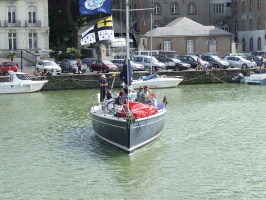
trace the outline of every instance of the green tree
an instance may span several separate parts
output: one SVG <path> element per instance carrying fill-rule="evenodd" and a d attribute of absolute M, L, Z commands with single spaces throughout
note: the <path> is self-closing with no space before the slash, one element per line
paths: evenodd
<path fill-rule="evenodd" d="M 7 52 L 5 55 L 5 58 L 10 59 L 12 62 L 13 60 L 16 56 L 16 52 L 10 51 L 11 52 Z"/>
<path fill-rule="evenodd" d="M 108 15 L 108 14 L 104 13 L 100 13 L 93 15 L 81 15 L 79 11 L 79 0 L 48 0 L 49 14 L 50 37 L 49 39 L 50 45 L 50 49 L 56 50 L 56 51 L 60 50 L 64 48 L 72 47 L 77 49 L 78 45 L 78 32 L 79 28 L 83 26 L 87 22 L 92 20 L 99 19 Z"/>

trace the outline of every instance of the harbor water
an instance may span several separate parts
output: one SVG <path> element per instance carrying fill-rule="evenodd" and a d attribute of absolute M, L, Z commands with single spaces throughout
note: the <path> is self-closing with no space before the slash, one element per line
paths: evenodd
<path fill-rule="evenodd" d="M 181 85 L 176 88 L 153 91 L 166 95 L 168 102 L 167 106 L 168 110 L 165 127 L 161 136 L 153 142 L 129 155 L 109 146 L 96 137 L 91 125 L 89 110 L 93 104 L 90 97 L 99 91 L 95 89 L 85 90 L 45 91 L 29 94 L 0 95 L 0 120 L 1 124 L 0 133 L 0 200 L 23 199 L 149 199 L 266 199 L 266 86 L 239 84 L 224 84 L 198 85 Z"/>

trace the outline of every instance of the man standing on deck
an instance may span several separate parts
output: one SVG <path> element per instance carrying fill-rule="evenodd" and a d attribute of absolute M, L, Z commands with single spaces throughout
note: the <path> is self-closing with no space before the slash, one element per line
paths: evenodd
<path fill-rule="evenodd" d="M 100 84 L 100 102 L 103 102 L 105 98 L 106 94 L 106 90 L 108 85 L 108 83 L 106 79 L 105 75 L 101 75 Z"/>

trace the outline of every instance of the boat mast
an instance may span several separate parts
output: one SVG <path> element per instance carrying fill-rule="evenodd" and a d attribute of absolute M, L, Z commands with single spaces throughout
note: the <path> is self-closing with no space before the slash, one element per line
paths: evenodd
<path fill-rule="evenodd" d="M 126 0 L 126 57 L 127 61 L 126 59 L 127 65 L 127 72 L 129 69 L 130 60 L 129 62 L 130 57 L 129 52 L 130 54 L 129 49 L 130 51 L 129 38 L 129 0 Z M 128 76 L 127 79 L 128 80 L 130 80 L 131 77 L 129 77 L 129 73 L 130 74 L 128 71 L 127 76 Z M 129 82 L 131 81 L 127 81 Z"/>

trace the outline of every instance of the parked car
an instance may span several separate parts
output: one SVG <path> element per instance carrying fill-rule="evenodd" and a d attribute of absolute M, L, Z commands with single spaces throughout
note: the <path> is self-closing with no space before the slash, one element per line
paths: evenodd
<path fill-rule="evenodd" d="M 244 58 L 240 56 L 227 56 L 223 59 L 229 63 L 229 67 L 234 68 L 239 68 L 243 69 L 248 68 L 255 67 L 254 63 L 253 63 L 249 60 L 247 60 Z"/>
<path fill-rule="evenodd" d="M 177 56 L 177 58 L 181 61 L 185 63 L 187 63 L 191 65 L 191 68 L 196 68 L 197 66 L 197 58 L 199 58 L 195 55 L 180 55 L 182 56 Z M 210 63 L 201 59 L 201 64 L 204 65 L 210 66 Z"/>
<path fill-rule="evenodd" d="M 91 60 L 95 60 L 97 58 L 83 58 L 82 61 L 83 69 L 89 67 L 89 63 Z"/>
<path fill-rule="evenodd" d="M 76 73 L 77 69 L 76 71 L 77 67 L 77 63 L 76 60 L 72 59 L 63 59 L 60 64 L 62 71 L 62 73 L 65 72 L 69 73 L 68 72 Z"/>
<path fill-rule="evenodd" d="M 91 60 L 89 64 L 89 67 L 91 72 L 96 71 L 101 71 L 105 73 L 107 73 L 113 71 L 118 71 L 118 67 L 109 60 Z"/>
<path fill-rule="evenodd" d="M 220 68 L 220 67 L 225 69 L 228 68 L 229 64 L 229 63 L 218 56 L 210 54 L 204 54 L 201 56 L 202 60 L 209 62 L 211 66 L 216 68 Z"/>
<path fill-rule="evenodd" d="M 160 57 L 162 58 L 158 58 L 158 60 L 166 65 L 166 69 L 169 70 L 167 69 L 172 69 L 173 71 L 180 70 L 178 71 L 185 70 L 186 70 L 190 68 L 191 66 L 190 64 L 182 62 L 178 59 L 176 58 L 164 57 Z"/>
<path fill-rule="evenodd" d="M 253 56 L 253 60 L 256 64 L 256 66 L 261 66 L 262 64 L 262 56 Z M 250 56 L 246 58 L 248 59 L 246 60 L 251 60 L 252 58 L 252 56 Z"/>
<path fill-rule="evenodd" d="M 141 64 L 136 63 L 130 60 L 130 63 L 133 69 L 133 71 L 144 71 L 145 69 L 145 67 Z M 119 71 L 121 71 L 124 63 L 124 59 L 114 59 L 110 60 L 110 61 L 115 64 L 118 68 Z"/>
<path fill-rule="evenodd" d="M 165 64 L 161 62 L 158 61 L 155 57 L 151 56 L 143 56 L 139 55 L 141 56 L 134 56 L 132 60 L 132 61 L 136 63 L 141 64 L 145 67 L 145 70 L 151 70 L 151 67 L 153 71 L 158 71 L 160 69 L 165 69 Z"/>
<path fill-rule="evenodd" d="M 255 51 L 251 53 L 253 54 L 251 55 L 258 56 L 266 56 L 266 51 Z"/>
<path fill-rule="evenodd" d="M 7 74 L 9 70 L 16 72 L 18 71 L 18 66 L 16 62 L 10 61 L 5 61 L 1 63 L 0 70 L 0 74 L 2 75 Z"/>
<path fill-rule="evenodd" d="M 39 60 L 38 62 L 37 60 L 36 67 L 37 68 L 41 71 L 43 71 L 45 68 L 47 71 L 51 71 L 51 69 L 52 69 L 56 71 L 56 74 L 61 74 L 61 68 L 56 62 L 49 60 Z"/>
<path fill-rule="evenodd" d="M 245 55 L 242 53 L 229 53 L 225 54 L 225 58 L 227 56 L 240 56 L 245 58 Z"/>

